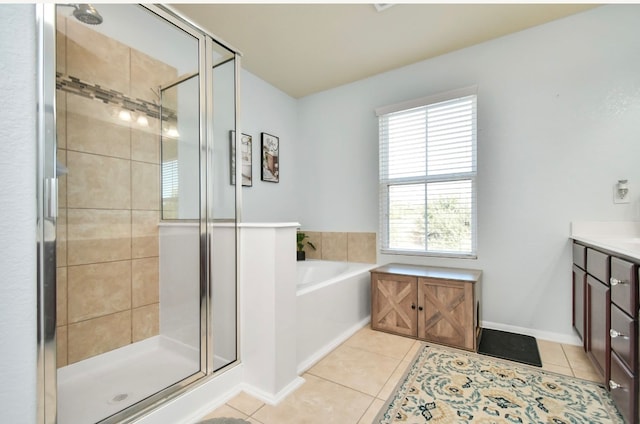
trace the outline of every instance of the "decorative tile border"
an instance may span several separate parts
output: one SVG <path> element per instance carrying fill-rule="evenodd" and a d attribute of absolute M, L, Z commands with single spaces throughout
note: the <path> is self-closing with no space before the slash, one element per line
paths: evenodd
<path fill-rule="evenodd" d="M 56 88 L 63 91 L 90 99 L 100 100 L 106 104 L 114 105 L 123 109 L 140 113 L 152 118 L 159 119 L 161 110 L 160 105 L 141 99 L 133 99 L 117 91 L 101 87 L 100 85 L 86 82 L 76 77 L 57 73 L 56 76 Z M 162 108 L 162 121 L 174 120 L 175 121 L 177 117 L 175 112 L 166 108 Z"/>

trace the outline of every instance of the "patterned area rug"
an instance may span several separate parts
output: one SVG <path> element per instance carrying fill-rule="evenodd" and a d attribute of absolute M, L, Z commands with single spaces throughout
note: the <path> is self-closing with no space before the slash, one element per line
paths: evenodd
<path fill-rule="evenodd" d="M 624 423 L 606 390 L 602 387 L 593 383 L 540 370 L 510 362 L 455 350 L 425 345 L 419 353 L 393 395 L 387 402 L 388 407 L 382 409 L 374 423 L 386 424 L 395 423 L 411 424 L 424 423 L 452 423 L 515 424 L 543 423 L 564 424 L 603 423 Z"/>

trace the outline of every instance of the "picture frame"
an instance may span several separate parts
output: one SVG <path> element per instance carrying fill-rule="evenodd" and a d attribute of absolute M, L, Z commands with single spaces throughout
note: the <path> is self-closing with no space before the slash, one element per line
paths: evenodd
<path fill-rule="evenodd" d="M 252 187 L 252 136 L 247 134 L 242 133 L 241 136 L 242 180 L 242 186 Z M 230 177 L 231 185 L 235 185 L 235 175 L 236 171 L 235 164 L 235 131 L 231 130 L 230 133 Z"/>
<path fill-rule="evenodd" d="M 279 183 L 279 138 L 273 135 L 263 132 L 261 134 L 261 181 Z"/>

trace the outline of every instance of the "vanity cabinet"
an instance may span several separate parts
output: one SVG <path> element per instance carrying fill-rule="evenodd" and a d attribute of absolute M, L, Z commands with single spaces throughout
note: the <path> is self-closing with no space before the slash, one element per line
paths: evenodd
<path fill-rule="evenodd" d="M 574 242 L 573 247 L 572 287 L 573 299 L 572 324 L 582 341 L 586 350 L 586 342 L 587 338 L 585 338 L 586 322 L 585 308 L 586 300 L 586 247 L 585 247 Z"/>
<path fill-rule="evenodd" d="M 574 242 L 573 247 L 572 285 L 573 289 L 573 324 L 576 331 L 583 339 L 584 348 L 595 368 L 601 375 L 611 393 L 612 398 L 627 423 L 638 423 L 638 386 L 639 382 L 638 361 L 638 311 L 639 307 L 638 292 L 638 261 L 594 246 L 587 246 Z M 580 286 L 584 287 L 584 293 L 580 293 Z"/>
<path fill-rule="evenodd" d="M 479 339 L 481 276 L 481 271 L 465 269 L 431 267 L 397 264 L 390 264 L 371 271 L 371 324 L 374 329 L 468 350 L 476 351 Z"/>

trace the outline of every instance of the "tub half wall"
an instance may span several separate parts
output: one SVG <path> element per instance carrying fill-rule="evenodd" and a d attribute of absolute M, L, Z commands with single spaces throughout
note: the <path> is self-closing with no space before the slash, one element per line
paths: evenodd
<path fill-rule="evenodd" d="M 297 372 L 301 374 L 370 321 L 370 277 L 369 270 L 375 268 L 376 264 L 349 264 L 349 271 L 325 281 L 316 283 L 315 288 L 306 287 L 298 290 L 297 301 L 296 326 Z"/>

